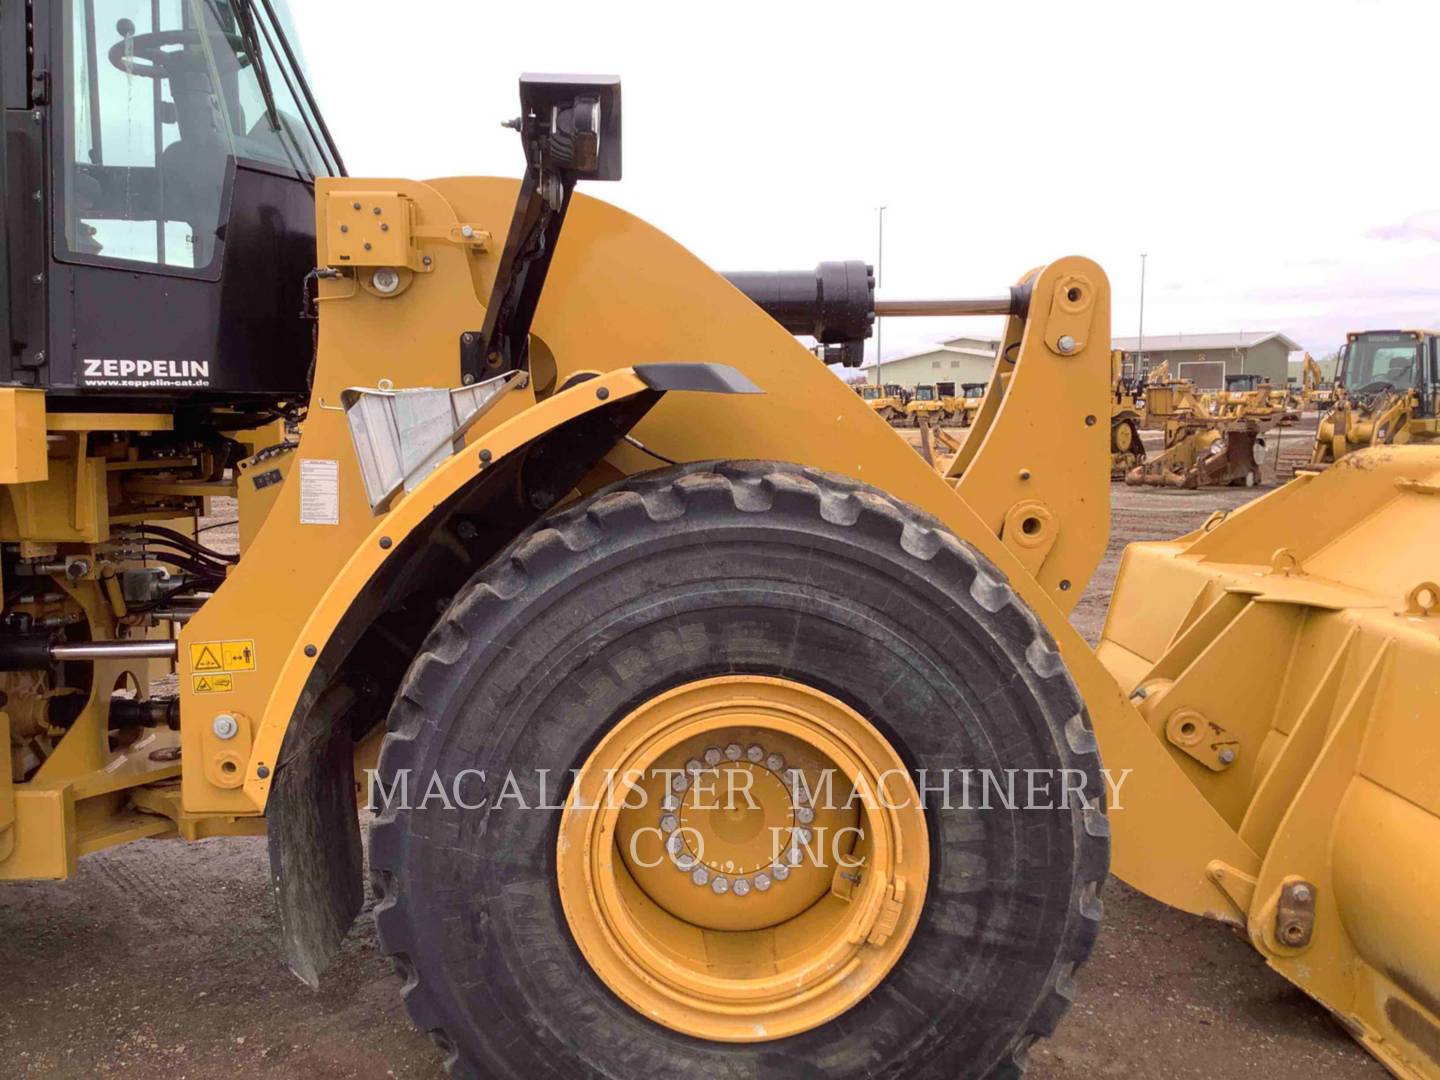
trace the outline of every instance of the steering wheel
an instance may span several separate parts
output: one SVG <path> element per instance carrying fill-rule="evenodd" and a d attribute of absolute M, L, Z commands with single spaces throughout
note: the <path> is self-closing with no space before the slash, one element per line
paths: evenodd
<path fill-rule="evenodd" d="M 170 74 L 168 63 L 179 54 L 164 51 L 173 46 L 195 47 L 201 44 L 202 32 L 198 30 L 166 30 L 135 34 L 129 20 L 122 20 L 117 28 L 123 36 L 108 50 L 108 59 L 116 68 L 130 75 L 155 79 L 167 78 Z M 248 67 L 252 62 L 244 38 L 239 34 L 210 31 L 206 36 L 224 41 L 230 54 L 236 57 L 239 67 Z"/>

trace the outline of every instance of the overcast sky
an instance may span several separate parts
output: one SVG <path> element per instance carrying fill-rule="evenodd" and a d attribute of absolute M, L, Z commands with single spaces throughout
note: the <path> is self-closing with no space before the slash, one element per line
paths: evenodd
<path fill-rule="evenodd" d="M 1144 324 L 1148 333 L 1282 330 L 1319 355 L 1332 351 L 1347 329 L 1440 323 L 1440 151 L 1434 127 L 1440 95 L 1440 3 L 1435 0 L 1211 0 L 1203 5 L 1149 2 L 798 2 L 490 2 L 465 0 L 291 0 L 315 87 L 352 175 L 519 175 L 519 139 L 498 124 L 515 113 L 520 71 L 606 72 L 624 78 L 624 180 L 587 189 L 657 224 L 718 269 L 792 269 L 834 258 L 877 258 L 876 206 L 886 205 L 883 296 L 993 295 L 1027 268 L 1068 253 L 1095 257 L 1112 277 L 1115 335 L 1137 333 L 1140 253 L 1149 253 Z M 885 320 L 886 358 L 992 324 L 973 320 Z"/>

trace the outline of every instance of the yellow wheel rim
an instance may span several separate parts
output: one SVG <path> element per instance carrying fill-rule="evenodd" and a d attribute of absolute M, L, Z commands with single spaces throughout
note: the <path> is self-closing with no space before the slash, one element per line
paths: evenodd
<path fill-rule="evenodd" d="M 791 681 L 761 676 L 734 676 L 697 681 L 656 696 L 627 716 L 601 741 L 579 772 L 562 815 L 556 853 L 560 897 L 573 937 L 597 976 L 643 1016 L 688 1035 L 713 1041 L 754 1042 L 781 1038 L 825 1024 L 871 993 L 900 958 L 919 920 L 929 875 L 928 835 L 919 796 L 904 763 L 882 734 L 855 711 L 823 692 Z"/>

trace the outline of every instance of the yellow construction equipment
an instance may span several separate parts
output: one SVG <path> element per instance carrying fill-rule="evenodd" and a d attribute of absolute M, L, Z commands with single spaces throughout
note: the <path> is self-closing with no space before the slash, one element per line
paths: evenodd
<path fill-rule="evenodd" d="M 1326 380 L 1319 365 L 1307 351 L 1304 355 L 1300 388 L 1302 411 L 1320 410 L 1327 411 L 1335 404 L 1335 386 L 1333 380 Z"/>
<path fill-rule="evenodd" d="M 952 411 L 941 397 L 936 384 L 922 384 L 916 386 L 905 408 L 905 423 L 910 426 L 919 427 L 924 423 L 937 427 L 949 419 Z"/>
<path fill-rule="evenodd" d="M 620 81 L 612 77 L 521 77 L 522 178 L 364 179 L 344 175 L 273 0 L 149 7 L 109 0 L 63 8 L 37 1 L 32 75 L 10 81 L 26 105 L 6 144 L 43 196 L 7 204 L 9 384 L 0 389 L 0 684 L 9 754 L 0 773 L 0 879 L 67 878 L 81 857 L 129 840 L 266 833 L 285 961 L 312 984 L 337 950 L 364 897 L 357 797 L 377 811 L 368 846 L 379 941 L 404 978 L 403 1001 L 458 1076 L 1010 1077 L 1063 1016 L 1099 927 L 1108 868 L 1166 904 L 1242 926 L 1270 965 L 1327 1006 L 1399 1076 L 1440 1077 L 1440 958 L 1430 898 L 1440 889 L 1439 590 L 1431 540 L 1440 525 L 1440 448 L 1386 446 L 1353 454 L 1177 541 L 1129 549 L 1098 653 L 1068 623 L 1108 543 L 1110 285 L 1093 261 L 1060 257 L 990 297 L 878 302 L 863 263 L 727 280 L 660 231 L 574 187 L 621 176 Z M 801 332 L 854 359 L 875 313 L 1004 316 L 1000 358 L 967 437 L 942 472 L 924 461 L 791 334 Z M 222 507 L 239 515 L 240 553 L 207 540 L 198 519 Z M 5 20 L 4 56 L 26 57 L 23 21 Z M 151 687 L 155 665 L 174 667 L 173 697 Z"/>
<path fill-rule="evenodd" d="M 1311 466 L 1328 466 L 1355 449 L 1386 445 L 1400 445 L 1413 441 L 1432 441 L 1440 436 L 1440 364 L 1437 360 L 1437 334 L 1427 330 L 1350 332 L 1337 368 L 1337 400 L 1318 425 Z"/>
<path fill-rule="evenodd" d="M 961 393 L 958 399 L 959 405 L 956 415 L 959 426 L 964 427 L 972 426 L 981 408 L 987 387 L 986 383 L 962 383 L 961 388 Z"/>
<path fill-rule="evenodd" d="M 908 396 L 905 390 L 897 384 L 878 385 L 867 383 L 855 387 L 857 393 L 886 422 L 895 426 L 899 426 L 906 422 L 906 411 Z"/>
<path fill-rule="evenodd" d="M 1274 422 L 1275 414 L 1269 403 L 1268 388 L 1261 387 L 1217 395 L 1214 405 L 1196 392 L 1188 380 L 1158 381 L 1153 373 L 1145 388 L 1143 427 L 1164 429 L 1164 449 L 1125 473 L 1126 484 L 1194 489 L 1209 486 L 1254 486 L 1261 482 L 1261 462 L 1255 447 L 1264 445 L 1260 434 Z"/>
<path fill-rule="evenodd" d="M 1113 392 L 1110 421 L 1111 429 L 1111 480 L 1124 479 L 1131 471 L 1143 467 L 1146 460 L 1146 452 L 1140 433 L 1140 428 L 1145 416 L 1143 401 L 1138 383 L 1125 380 L 1123 372 L 1123 354 L 1118 349 L 1112 353 L 1111 361 Z"/>

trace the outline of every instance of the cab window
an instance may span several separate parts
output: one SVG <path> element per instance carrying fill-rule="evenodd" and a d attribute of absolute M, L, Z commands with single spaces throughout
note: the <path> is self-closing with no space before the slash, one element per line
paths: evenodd
<path fill-rule="evenodd" d="M 232 0 L 68 0 L 65 24 L 65 90 L 63 228 L 57 230 L 58 255 L 198 271 L 217 266 L 232 163 L 239 159 L 276 167 L 306 180 L 335 171 L 283 55 L 279 33 L 263 4 Z"/>

